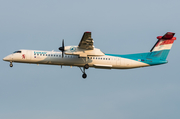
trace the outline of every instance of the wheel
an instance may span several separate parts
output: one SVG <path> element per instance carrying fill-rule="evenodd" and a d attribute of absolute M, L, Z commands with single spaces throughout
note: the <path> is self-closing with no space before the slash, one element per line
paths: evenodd
<path fill-rule="evenodd" d="M 13 67 L 13 64 L 10 64 L 10 67 Z"/>
<path fill-rule="evenodd" d="M 88 69 L 89 67 L 88 63 L 87 65 L 86 63 L 84 66 L 85 69 Z"/>
<path fill-rule="evenodd" d="M 85 79 L 87 76 L 87 74 L 85 73 L 81 76 Z"/>

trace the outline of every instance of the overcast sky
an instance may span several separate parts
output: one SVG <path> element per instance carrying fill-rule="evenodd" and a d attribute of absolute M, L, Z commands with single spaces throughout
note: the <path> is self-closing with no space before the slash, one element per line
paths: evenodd
<path fill-rule="evenodd" d="M 179 69 L 180 65 L 179 61 L 180 57 L 179 53 L 180 49 L 180 1 L 178 0 L 86 0 L 0 0 L 0 43 L 1 59 L 13 52 L 20 49 L 45 50 L 53 50 L 57 51 L 61 44 L 62 39 L 65 39 L 65 46 L 78 45 L 84 32 L 91 31 L 95 47 L 101 49 L 104 53 L 124 54 L 144 52 L 148 52 L 153 46 L 157 40 L 156 36 L 163 35 L 167 32 L 175 32 L 177 39 L 174 44 L 167 59 L 170 63 L 163 65 L 137 69 L 123 70 L 113 70 L 97 69 L 91 68 L 87 70 L 88 76 L 86 80 L 82 79 L 82 72 L 76 67 L 63 67 L 62 69 L 58 66 L 27 64 L 14 63 L 14 67 L 10 68 L 8 62 L 0 61 L 0 119 L 176 119 L 180 118 L 180 71 Z"/>

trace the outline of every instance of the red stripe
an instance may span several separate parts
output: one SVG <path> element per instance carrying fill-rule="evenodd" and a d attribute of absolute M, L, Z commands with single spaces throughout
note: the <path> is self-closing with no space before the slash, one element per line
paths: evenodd
<path fill-rule="evenodd" d="M 169 40 L 161 40 L 163 39 L 159 40 L 159 41 L 156 46 L 157 47 L 158 46 L 170 44 L 173 44 L 174 40 L 173 38 Z"/>

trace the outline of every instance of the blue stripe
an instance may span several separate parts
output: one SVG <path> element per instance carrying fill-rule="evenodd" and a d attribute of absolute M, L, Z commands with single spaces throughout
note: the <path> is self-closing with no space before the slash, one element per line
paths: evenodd
<path fill-rule="evenodd" d="M 113 54 L 106 54 L 104 55 L 110 56 L 119 57 L 133 60 L 149 64 L 150 65 L 157 65 L 167 63 L 166 59 L 168 54 L 170 50 L 160 50 L 162 51 L 157 51 L 144 53 L 130 54 L 123 55 Z"/>

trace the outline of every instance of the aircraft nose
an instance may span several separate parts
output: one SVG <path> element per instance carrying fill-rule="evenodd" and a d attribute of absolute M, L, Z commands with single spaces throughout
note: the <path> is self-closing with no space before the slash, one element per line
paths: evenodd
<path fill-rule="evenodd" d="M 6 61 L 8 59 L 5 57 L 4 56 L 3 61 Z"/>
<path fill-rule="evenodd" d="M 9 58 L 11 57 L 7 56 L 3 58 L 3 61 L 9 61 L 11 59 Z"/>

